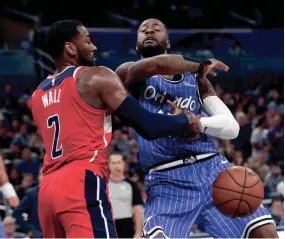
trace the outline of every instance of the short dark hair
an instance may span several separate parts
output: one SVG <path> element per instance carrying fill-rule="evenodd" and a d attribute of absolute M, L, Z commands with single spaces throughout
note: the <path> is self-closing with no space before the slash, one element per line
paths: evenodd
<path fill-rule="evenodd" d="M 142 22 L 141 23 L 139 26 L 141 26 L 142 23 L 147 20 L 151 19 L 156 20 L 162 23 L 163 26 L 168 33 L 168 28 L 167 27 L 160 19 L 156 18 L 150 18 L 152 17 L 146 19 Z"/>
<path fill-rule="evenodd" d="M 122 158 L 124 162 L 124 156 L 119 152 L 115 152 L 117 151 L 110 153 L 108 157 L 110 162 L 111 156 L 113 156 L 117 155 L 122 157 Z"/>
<path fill-rule="evenodd" d="M 48 51 L 49 54 L 55 59 L 59 57 L 63 52 L 64 44 L 69 41 L 70 41 L 79 34 L 77 27 L 83 25 L 82 23 L 76 20 L 60 20 L 51 25 L 51 26 L 48 31 L 46 36 L 46 40 Z"/>

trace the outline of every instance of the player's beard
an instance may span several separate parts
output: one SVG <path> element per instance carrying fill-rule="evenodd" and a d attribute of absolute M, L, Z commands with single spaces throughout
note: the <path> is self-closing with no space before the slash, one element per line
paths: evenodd
<path fill-rule="evenodd" d="M 82 54 L 78 54 L 78 62 L 80 66 L 88 66 L 92 67 L 90 66 L 95 66 L 95 53 L 94 56 L 92 58 L 92 60 L 88 60 L 85 56 L 84 58 Z"/>
<path fill-rule="evenodd" d="M 142 45 L 138 47 L 138 51 L 144 59 L 145 58 L 152 57 L 157 55 L 164 54 L 165 52 L 166 46 L 165 46 L 161 44 L 156 44 L 158 45 L 150 46 L 142 46 Z"/>

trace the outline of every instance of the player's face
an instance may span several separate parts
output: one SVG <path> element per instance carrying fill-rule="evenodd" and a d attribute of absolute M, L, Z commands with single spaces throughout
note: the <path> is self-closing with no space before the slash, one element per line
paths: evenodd
<path fill-rule="evenodd" d="M 97 48 L 91 41 L 89 33 L 87 29 L 83 26 L 78 26 L 79 35 L 77 36 L 75 40 L 75 44 L 77 49 L 77 61 L 80 66 L 94 66 L 95 64 L 95 53 L 97 49 Z"/>
<path fill-rule="evenodd" d="M 144 57 L 150 57 L 161 54 L 166 53 L 167 49 L 171 48 L 170 47 L 170 43 L 168 39 L 168 34 L 164 26 L 159 20 L 153 19 L 146 19 L 141 25 L 138 30 L 137 41 L 136 50 Z"/>
<path fill-rule="evenodd" d="M 109 166 L 110 174 L 123 175 L 124 173 L 125 165 L 122 155 L 116 154 L 112 155 L 111 154 L 109 161 Z"/>

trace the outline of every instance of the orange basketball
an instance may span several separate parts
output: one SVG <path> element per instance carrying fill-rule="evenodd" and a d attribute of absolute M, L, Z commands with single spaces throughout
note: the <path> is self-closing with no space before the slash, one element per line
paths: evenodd
<path fill-rule="evenodd" d="M 262 202 L 264 194 L 264 187 L 259 177 L 255 172 L 248 168 L 240 166 L 229 168 L 219 174 L 212 186 L 212 197 L 215 205 L 220 212 L 229 217 L 233 218 L 250 216 L 252 214 L 258 209 Z"/>

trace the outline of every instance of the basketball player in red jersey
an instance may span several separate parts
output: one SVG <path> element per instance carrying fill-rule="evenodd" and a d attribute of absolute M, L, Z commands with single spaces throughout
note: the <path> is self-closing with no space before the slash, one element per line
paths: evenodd
<path fill-rule="evenodd" d="M 160 114 L 153 114 L 142 108 L 136 100 L 128 95 L 119 78 L 114 72 L 105 67 L 95 67 L 93 60 L 96 47 L 92 44 L 87 30 L 80 22 L 73 20 L 64 20 L 53 24 L 47 33 L 47 40 L 49 52 L 55 60 L 56 70 L 55 74 L 47 77 L 38 87 L 32 97 L 32 109 L 33 117 L 38 127 L 46 149 L 43 171 L 44 176 L 40 186 L 39 199 L 39 216 L 44 238 L 62 237 L 75 238 L 90 238 L 94 237 L 103 238 L 112 238 L 116 235 L 106 183 L 108 179 L 107 158 L 108 146 L 110 142 L 112 129 L 111 111 L 121 119 L 126 120 L 139 134 L 150 140 L 160 137 L 183 136 L 190 137 L 200 132 L 199 120 L 191 113 L 187 111 L 174 116 L 167 116 Z M 208 72 L 210 68 L 195 62 L 188 62 L 190 71 L 194 72 L 200 70 Z"/>

